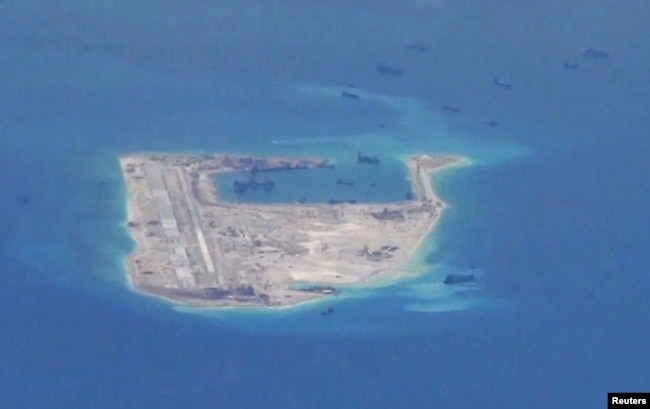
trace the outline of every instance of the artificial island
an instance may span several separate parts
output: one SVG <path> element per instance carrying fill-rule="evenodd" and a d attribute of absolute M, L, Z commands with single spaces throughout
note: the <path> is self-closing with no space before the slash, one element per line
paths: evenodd
<path fill-rule="evenodd" d="M 333 163 L 323 159 L 303 158 L 256 157 L 240 155 L 171 155 L 146 153 L 121 157 L 120 162 L 128 192 L 128 228 L 137 245 L 126 261 L 130 281 L 137 290 L 195 307 L 286 306 L 338 293 L 340 287 L 381 276 L 398 277 L 408 272 L 407 263 L 424 238 L 429 235 L 445 205 L 435 196 L 429 173 L 460 161 L 459 157 L 419 155 L 405 159 L 413 191 L 404 201 L 389 203 L 359 203 L 355 201 L 335 200 L 320 204 L 296 203 L 274 204 L 235 203 L 223 200 L 214 181 L 215 175 L 231 172 L 248 172 L 254 176 L 261 173 L 334 167 Z M 256 182 L 252 177 L 250 182 L 235 182 L 234 191 L 250 188 L 271 188 L 271 181 Z M 378 164 L 376 157 L 359 157 L 358 163 Z"/>

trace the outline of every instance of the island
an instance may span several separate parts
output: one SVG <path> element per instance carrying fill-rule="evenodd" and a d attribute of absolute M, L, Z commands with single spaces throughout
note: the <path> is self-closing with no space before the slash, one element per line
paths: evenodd
<path fill-rule="evenodd" d="M 292 171 L 335 166 L 327 160 L 310 158 L 255 157 L 242 155 L 206 155 L 141 153 L 119 158 L 128 193 L 127 227 L 137 245 L 126 261 L 129 282 L 138 291 L 195 307 L 259 307 L 288 306 L 323 297 L 336 297 L 342 287 L 379 277 L 399 277 L 408 272 L 408 261 L 439 219 L 444 206 L 435 194 L 430 179 L 431 172 L 458 162 L 460 157 L 419 155 L 405 159 L 414 192 L 405 201 L 390 203 L 358 203 L 354 201 L 332 201 L 320 204 L 307 204 L 302 201 L 278 204 L 235 203 L 223 200 L 214 181 L 215 175 L 230 172 L 269 172 Z"/>

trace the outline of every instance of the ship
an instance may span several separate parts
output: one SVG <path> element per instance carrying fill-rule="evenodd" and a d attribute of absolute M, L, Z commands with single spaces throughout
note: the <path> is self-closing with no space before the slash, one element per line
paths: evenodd
<path fill-rule="evenodd" d="M 465 274 L 456 274 L 452 273 L 447 275 L 443 283 L 447 285 L 460 284 L 473 283 L 475 279 L 475 275 L 473 273 Z"/>
<path fill-rule="evenodd" d="M 461 108 L 455 106 L 447 105 L 442 105 L 442 109 L 445 113 L 446 112 L 457 114 L 462 112 Z"/>
<path fill-rule="evenodd" d="M 353 99 L 357 100 L 360 99 L 360 95 L 350 92 L 346 90 L 344 90 L 341 92 L 341 96 L 344 98 Z"/>
<path fill-rule="evenodd" d="M 338 295 L 341 291 L 331 286 L 318 285 L 314 285 L 312 286 L 304 287 L 299 289 L 300 291 L 307 292 L 316 293 L 327 294 L 331 294 Z"/>
<path fill-rule="evenodd" d="M 500 78 L 494 78 L 493 81 L 493 85 L 503 88 L 508 89 L 513 89 L 513 85 L 512 84 L 499 79 Z"/>
<path fill-rule="evenodd" d="M 584 51 L 583 56 L 585 57 L 595 59 L 605 59 L 609 58 L 609 53 L 605 51 L 592 48 L 588 48 Z"/>
<path fill-rule="evenodd" d="M 275 184 L 272 180 L 266 179 L 260 182 L 251 177 L 248 181 L 244 182 L 236 180 L 233 183 L 233 189 L 235 193 L 240 194 L 244 193 L 249 190 L 257 190 L 261 188 L 265 191 L 270 192 L 273 188 Z"/>
<path fill-rule="evenodd" d="M 347 204 L 356 204 L 358 200 L 354 199 L 347 199 L 349 200 L 343 199 L 337 199 L 331 198 L 326 202 L 330 205 Z"/>
<path fill-rule="evenodd" d="M 335 310 L 332 306 L 329 306 L 328 308 L 321 311 L 320 314 L 322 316 L 330 316 L 334 314 Z"/>
<path fill-rule="evenodd" d="M 563 67 L 567 70 L 576 70 L 578 69 L 578 65 L 579 64 L 566 61 L 563 63 Z"/>
<path fill-rule="evenodd" d="M 373 155 L 366 156 L 361 154 L 362 153 L 358 152 L 357 159 L 357 164 L 368 164 L 377 165 L 381 162 L 380 161 L 377 156 Z"/>
<path fill-rule="evenodd" d="M 417 42 L 409 45 L 405 48 L 409 51 L 411 51 L 419 53 L 423 53 L 427 50 L 426 46 L 421 43 Z"/>
<path fill-rule="evenodd" d="M 377 67 L 378 72 L 382 74 L 393 76 L 402 76 L 403 73 L 402 70 L 396 67 L 383 63 L 379 63 Z"/>
<path fill-rule="evenodd" d="M 483 124 L 487 126 L 494 127 L 496 127 L 500 124 L 495 120 L 491 120 L 487 121 L 484 121 Z"/>

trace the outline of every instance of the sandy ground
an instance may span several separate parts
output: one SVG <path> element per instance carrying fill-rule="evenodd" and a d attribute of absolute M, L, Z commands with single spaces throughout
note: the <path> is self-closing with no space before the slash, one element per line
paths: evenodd
<path fill-rule="evenodd" d="M 219 200 L 216 188 L 210 179 L 210 173 L 245 170 L 251 159 L 243 157 L 174 155 L 157 156 L 130 155 L 120 160 L 129 193 L 127 208 L 130 231 L 137 243 L 136 251 L 128 259 L 128 273 L 134 287 L 141 291 L 193 306 L 210 307 L 239 306 L 277 306 L 292 305 L 329 294 L 330 288 L 356 284 L 381 277 L 399 277 L 409 274 L 407 263 L 438 221 L 445 206 L 435 193 L 431 181 L 431 173 L 461 162 L 459 157 L 418 155 L 405 159 L 416 198 L 400 203 L 321 205 L 262 205 L 226 203 Z M 277 158 L 263 166 L 291 166 L 306 163 Z M 300 288 L 320 286 L 309 291 Z"/>

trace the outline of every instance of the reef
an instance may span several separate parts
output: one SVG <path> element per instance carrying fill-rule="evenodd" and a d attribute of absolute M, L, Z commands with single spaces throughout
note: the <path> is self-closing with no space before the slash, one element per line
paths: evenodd
<path fill-rule="evenodd" d="M 329 160 L 308 158 L 264 158 L 240 155 L 193 155 L 137 154 L 121 158 L 120 162 L 128 192 L 128 218 L 125 224 L 137 245 L 126 261 L 129 280 L 137 290 L 195 307 L 235 307 L 292 305 L 312 299 L 337 295 L 341 287 L 383 276 L 401 275 L 407 268 L 409 258 L 437 222 L 444 206 L 436 196 L 429 179 L 429 173 L 459 161 L 457 157 L 418 155 L 406 160 L 413 191 L 411 200 L 387 204 L 359 203 L 352 199 L 331 198 L 327 203 L 307 204 L 305 198 L 299 198 L 297 203 L 269 205 L 223 201 L 213 180 L 216 174 L 247 172 L 250 179 L 233 183 L 233 189 L 264 189 L 273 187 L 272 181 L 255 179 L 263 172 L 289 171 L 334 166 Z"/>

